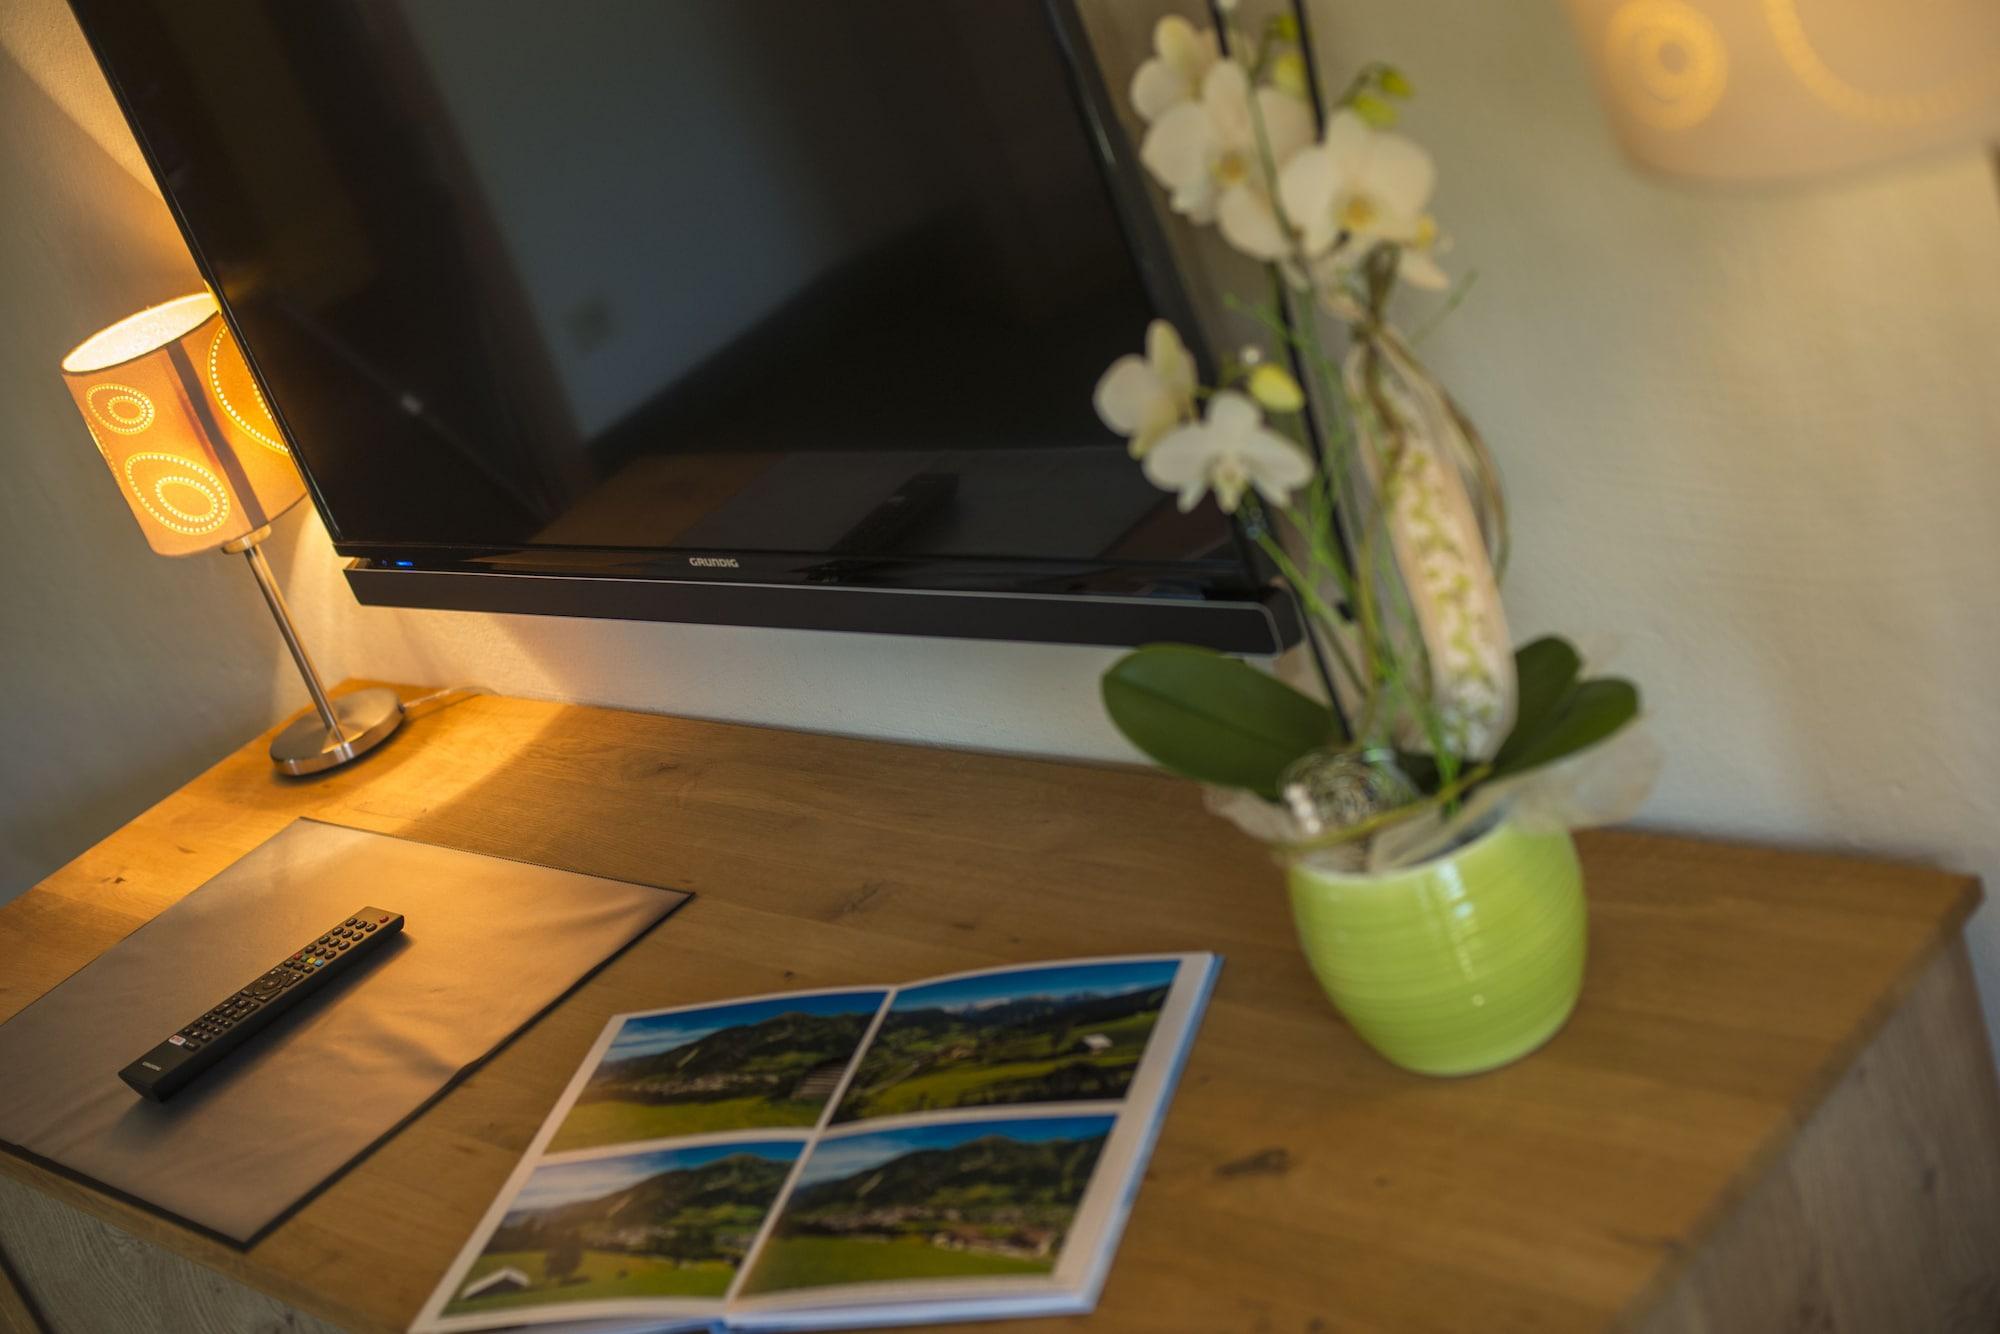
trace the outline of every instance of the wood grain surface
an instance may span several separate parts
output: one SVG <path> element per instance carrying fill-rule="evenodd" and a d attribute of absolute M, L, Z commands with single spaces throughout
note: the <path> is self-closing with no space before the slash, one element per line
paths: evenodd
<path fill-rule="evenodd" d="M 31 1306 L 22 1288 L 13 1262 L 9 1259 L 4 1250 L 0 1250 L 0 1334 L 47 1334 L 47 1326 L 37 1309 Z M 4 1193 L 8 1191 L 28 1192 L 29 1188 L 0 1179 L 0 1200 L 4 1200 Z M 0 1235 L 4 1235 L 6 1229 L 0 1229 Z"/>
<path fill-rule="evenodd" d="M 17 1010 L 295 817 L 306 816 L 460 848 L 692 890 L 698 897 L 254 1246 L 240 1250 L 4 1153 L 0 1173 L 338 1326 L 401 1330 L 419 1309 L 610 1013 L 774 990 L 891 981 L 1005 962 L 1136 951 L 1219 950 L 1228 959 L 1096 1316 L 1072 1324 L 1091 1330 L 1442 1333 L 1605 1329 L 1650 1311 L 1717 1223 L 1761 1179 L 1978 901 L 1975 881 L 1907 866 L 1617 831 L 1580 839 L 1592 911 L 1589 973 L 1577 1015 L 1544 1051 L 1496 1074 L 1443 1082 L 1399 1073 L 1364 1048 L 1327 1005 L 1294 946 L 1279 874 L 1257 848 L 1203 811 L 1192 786 L 1148 771 L 959 752 L 485 696 L 453 696 L 427 706 L 385 747 L 353 768 L 301 781 L 274 776 L 259 740 L 238 752 L 0 911 L 0 1019 Z"/>
<path fill-rule="evenodd" d="M 2000 1087 L 1995 1084 L 1966 945 L 1960 939 L 1923 970 L 1910 993 L 1773 1166 L 1696 1254 L 1679 1280 L 1639 1327 L 1639 1334 L 1991 1334 L 2000 1329 Z"/>
<path fill-rule="evenodd" d="M 22 1248 L 21 1281 L 36 1294 L 34 1308 L 26 1314 L 42 1323 L 21 1326 L 31 1334 L 128 1334 L 143 1331 L 209 1331 L 248 1334 L 337 1334 L 336 1327 L 303 1315 L 285 1303 L 53 1199 L 20 1182 L 0 1178 L 0 1232 L 34 1239 Z M 0 1331 L 8 1330 L 4 1302 L 0 1302 Z"/>

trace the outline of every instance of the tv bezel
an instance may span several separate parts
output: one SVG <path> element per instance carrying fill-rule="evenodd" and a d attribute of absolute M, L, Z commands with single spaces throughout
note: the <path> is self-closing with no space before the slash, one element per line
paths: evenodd
<path fill-rule="evenodd" d="M 1235 559 L 1151 563 L 1089 557 L 1058 561 L 1005 557 L 957 557 L 553 545 L 473 547 L 406 541 L 391 543 L 346 539 L 304 456 L 294 460 L 338 553 L 350 558 L 344 573 L 358 601 L 366 605 L 1118 646 L 1171 640 L 1266 657 L 1283 651 L 1303 636 L 1296 602 L 1234 520 L 1227 523 Z M 1115 147 L 1124 135 L 1073 0 L 1041 0 L 1067 67 L 1072 94 L 1144 286 L 1162 314 L 1184 332 L 1205 370 L 1215 362 L 1135 158 Z M 68 0 L 196 265 L 261 384 L 254 345 L 242 335 L 223 286 L 178 202 L 130 93 L 107 56 L 99 34 L 117 21 L 117 0 Z M 267 390 L 268 405 L 288 435 L 281 401 Z"/>

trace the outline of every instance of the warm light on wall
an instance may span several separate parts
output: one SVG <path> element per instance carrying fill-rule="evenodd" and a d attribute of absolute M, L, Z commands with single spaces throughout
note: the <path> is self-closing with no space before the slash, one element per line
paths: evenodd
<path fill-rule="evenodd" d="M 1620 143 L 1640 163 L 1671 173 L 1720 180 L 1758 180 L 1803 176 L 1892 161 L 1959 144 L 2000 141 L 2000 4 L 1993 0 L 1567 0 Z"/>
<path fill-rule="evenodd" d="M 304 497 L 304 487 L 279 430 L 211 294 L 201 293 L 150 308 L 92 336 L 62 360 L 63 376 L 98 448 L 154 552 L 178 556 L 211 550 L 252 536 Z"/>

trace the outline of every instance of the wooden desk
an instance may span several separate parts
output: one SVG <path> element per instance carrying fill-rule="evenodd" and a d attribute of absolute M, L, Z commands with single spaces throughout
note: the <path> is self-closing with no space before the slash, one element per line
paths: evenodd
<path fill-rule="evenodd" d="M 20 1291 L 0 1282 L 0 1328 L 26 1295 L 57 1329 L 247 1328 L 287 1321 L 369 1330 L 403 1329 L 486 1207 L 608 1014 L 786 988 L 874 982 L 1013 961 L 1120 951 L 1218 949 L 1229 959 L 1096 1316 L 1071 1324 L 1090 1331 L 1491 1332 L 1642 1328 L 1651 1332 L 1992 1330 L 2000 1316 L 2000 1103 L 1957 931 L 1979 896 L 1974 881 L 1923 869 L 1626 832 L 1582 839 L 1592 910 L 1590 973 L 1578 1014 L 1546 1050 L 1503 1072 L 1452 1082 L 1407 1076 L 1376 1059 L 1334 1016 L 1295 949 L 1277 872 L 1179 782 L 1135 769 L 1058 764 L 487 697 L 431 705 L 379 752 L 353 768 L 306 781 L 277 779 L 255 741 L 0 911 L 0 1016 L 4 1018 L 298 815 L 695 892 L 699 897 L 247 1252 L 0 1153 L 0 1238 Z"/>

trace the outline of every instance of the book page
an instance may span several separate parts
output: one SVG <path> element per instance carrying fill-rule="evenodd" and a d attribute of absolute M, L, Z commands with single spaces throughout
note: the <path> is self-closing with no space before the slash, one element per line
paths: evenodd
<path fill-rule="evenodd" d="M 891 998 L 848 1083 L 738 1282 L 729 1323 L 745 1329 L 832 1326 L 882 1319 L 942 1319 L 1084 1310 L 1093 1303 L 1219 961 L 1210 954 L 1070 961 L 964 974 L 900 988 Z"/>
<path fill-rule="evenodd" d="M 657 1321 L 686 1316 L 688 1329 L 719 1321 L 728 1292 L 851 1072 L 863 1041 L 893 992 L 879 988 L 785 994 L 620 1016 L 612 1019 L 500 1195 L 412 1328 L 442 1331 L 639 1317 Z"/>
<path fill-rule="evenodd" d="M 1088 1310 L 1094 1302 L 1220 960 L 1213 954 L 1074 960 L 953 975 L 903 987 L 791 993 L 614 1017 L 412 1329 L 429 1332 L 644 1319 L 654 1329 L 835 1327 L 878 1319 L 929 1320 Z"/>

